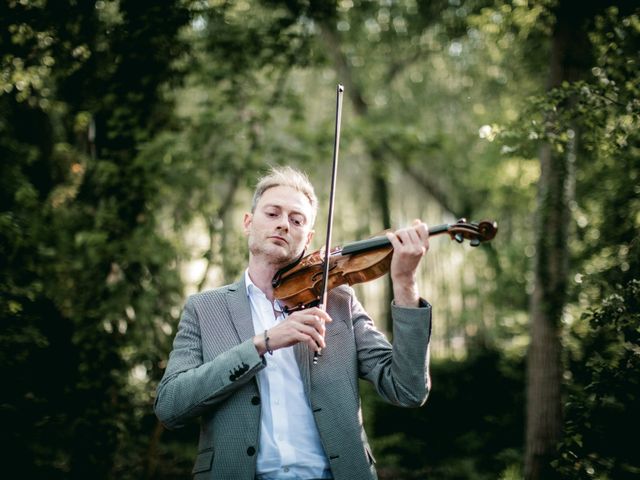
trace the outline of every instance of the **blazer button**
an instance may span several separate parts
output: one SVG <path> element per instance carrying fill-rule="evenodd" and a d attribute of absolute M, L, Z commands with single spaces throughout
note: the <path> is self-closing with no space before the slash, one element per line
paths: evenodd
<path fill-rule="evenodd" d="M 259 405 L 261 401 L 259 396 L 253 396 L 251 399 L 251 404 L 254 405 Z"/>
<path fill-rule="evenodd" d="M 254 447 L 252 446 L 251 446 L 247 449 L 247 453 L 249 456 L 253 456 L 254 455 L 256 451 Z"/>

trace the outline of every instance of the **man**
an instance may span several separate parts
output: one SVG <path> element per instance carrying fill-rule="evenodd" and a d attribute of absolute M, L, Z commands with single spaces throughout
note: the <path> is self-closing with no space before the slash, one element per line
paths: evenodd
<path fill-rule="evenodd" d="M 251 212 L 245 215 L 243 224 L 250 252 L 248 268 L 239 282 L 191 296 L 186 303 L 164 376 L 158 388 L 154 411 L 167 428 L 177 428 L 193 417 L 202 417 L 198 456 L 192 473 L 195 479 L 275 480 L 280 479 L 377 479 L 373 458 L 362 423 L 357 378 L 370 380 L 384 400 L 400 406 L 421 406 L 425 401 L 429 390 L 428 359 L 431 307 L 417 295 L 416 270 L 429 245 L 427 226 L 417 220 L 412 227 L 387 234 L 394 248 L 390 271 L 393 284 L 393 346 L 380 334 L 347 285 L 329 291 L 326 312 L 316 307 L 284 315 L 270 284 L 275 272 L 299 258 L 312 239 L 318 199 L 303 173 L 289 167 L 274 169 L 256 186 Z M 313 352 L 323 351 L 317 365 L 312 364 Z"/>

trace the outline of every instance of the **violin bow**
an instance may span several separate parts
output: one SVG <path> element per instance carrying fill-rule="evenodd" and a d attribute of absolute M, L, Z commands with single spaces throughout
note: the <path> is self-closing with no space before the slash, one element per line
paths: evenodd
<path fill-rule="evenodd" d="M 327 309 L 327 299 L 329 271 L 329 265 L 331 246 L 332 228 L 336 185 L 338 164 L 341 124 L 342 104 L 344 89 L 343 84 L 338 84 L 336 95 L 336 113 L 332 169 L 332 173 L 330 194 L 328 215 L 324 256 L 323 272 L 322 279 L 322 288 L 320 298 L 320 306 L 325 312 Z M 313 357 L 313 365 L 317 364 L 320 353 L 316 350 Z"/>

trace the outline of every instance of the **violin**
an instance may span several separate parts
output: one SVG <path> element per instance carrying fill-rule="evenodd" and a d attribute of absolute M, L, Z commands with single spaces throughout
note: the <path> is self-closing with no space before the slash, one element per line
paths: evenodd
<path fill-rule="evenodd" d="M 352 242 L 332 249 L 329 255 L 320 250 L 302 256 L 298 260 L 278 271 L 272 280 L 275 298 L 283 305 L 286 313 L 293 312 L 322 304 L 323 288 L 329 290 L 344 284 L 352 285 L 367 282 L 380 277 L 389 272 L 393 250 L 393 246 L 386 236 L 377 236 L 370 239 Z M 473 248 L 494 238 L 497 232 L 497 223 L 493 221 L 482 221 L 478 223 L 467 222 L 464 218 L 455 223 L 436 226 L 428 229 L 429 236 L 449 234 L 452 240 L 462 243 L 467 239 Z M 327 256 L 329 258 L 328 277 L 325 286 L 323 282 Z"/>
<path fill-rule="evenodd" d="M 385 235 L 366 240 L 354 242 L 331 250 L 332 226 L 338 162 L 342 105 L 344 86 L 338 83 L 336 91 L 336 115 L 331 183 L 326 239 L 324 249 L 305 256 L 304 252 L 298 260 L 278 271 L 272 280 L 275 298 L 283 304 L 285 313 L 296 311 L 317 306 L 326 312 L 328 291 L 340 285 L 347 284 L 352 285 L 373 280 L 387 273 L 390 269 L 393 247 Z M 478 246 L 481 242 L 491 240 L 497 232 L 497 222 L 483 221 L 479 223 L 467 223 L 465 219 L 461 219 L 453 225 L 441 225 L 429 229 L 429 236 L 449 233 L 452 239 L 462 243 L 465 239 L 469 240 L 472 246 Z M 313 365 L 317 364 L 320 351 L 316 350 L 313 357 Z"/>

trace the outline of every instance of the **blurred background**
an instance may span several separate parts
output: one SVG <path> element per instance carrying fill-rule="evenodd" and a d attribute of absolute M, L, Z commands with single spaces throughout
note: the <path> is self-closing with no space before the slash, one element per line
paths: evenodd
<path fill-rule="evenodd" d="M 233 282 L 244 270 L 248 251 L 240 224 L 257 177 L 271 165 L 290 164 L 307 171 L 322 200 L 316 238 L 324 238 L 333 145 L 336 83 L 345 85 L 334 239 L 338 245 L 423 219 L 431 225 L 488 219 L 499 222 L 497 239 L 476 249 L 436 236 L 420 274 L 421 293 L 433 304 L 432 393 L 424 408 L 405 410 L 384 405 L 366 385 L 362 386 L 364 416 L 382 479 L 479 480 L 640 479 L 640 458 L 633 438 L 640 428 L 640 253 L 640 10 L 634 1 L 518 0 L 204 0 L 108 1 L 5 0 L 0 6 L 0 375 L 4 380 L 0 402 L 4 465 L 27 479 L 188 479 L 196 452 L 198 423 L 173 432 L 163 430 L 151 408 L 187 294 Z M 358 287 L 358 294 L 381 330 L 390 331 L 388 280 L 384 278 Z"/>

